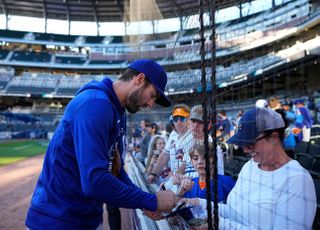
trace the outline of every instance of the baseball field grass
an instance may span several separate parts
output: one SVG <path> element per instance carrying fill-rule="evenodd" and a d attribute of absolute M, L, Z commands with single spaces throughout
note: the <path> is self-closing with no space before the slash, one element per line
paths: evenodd
<path fill-rule="evenodd" d="M 37 155 L 45 153 L 46 150 L 48 145 L 48 141 L 46 140 L 13 140 L 11 141 L 5 141 L 1 143 L 0 144 L 0 166 L 10 164 L 23 159 Z"/>

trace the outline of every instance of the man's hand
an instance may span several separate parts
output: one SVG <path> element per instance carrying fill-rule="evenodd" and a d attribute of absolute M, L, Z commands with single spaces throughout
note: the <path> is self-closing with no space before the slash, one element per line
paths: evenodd
<path fill-rule="evenodd" d="M 177 202 L 178 202 L 178 198 L 176 195 L 176 194 L 169 190 L 165 190 L 167 191 L 160 191 L 156 193 L 157 199 L 157 211 L 170 212 L 171 212 L 174 207 L 175 207 Z"/>
<path fill-rule="evenodd" d="M 150 218 L 154 220 L 159 220 L 164 219 L 164 217 L 161 212 L 157 212 L 156 210 L 156 212 L 152 212 L 144 209 L 143 212 L 143 214 Z"/>
<path fill-rule="evenodd" d="M 190 191 L 194 185 L 194 181 L 192 181 L 190 177 L 185 177 L 182 181 L 181 183 L 179 195 L 181 196 L 188 191 Z"/>

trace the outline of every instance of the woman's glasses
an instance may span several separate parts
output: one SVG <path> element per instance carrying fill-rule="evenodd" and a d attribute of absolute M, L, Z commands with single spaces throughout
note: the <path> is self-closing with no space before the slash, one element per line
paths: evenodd
<path fill-rule="evenodd" d="M 245 147 L 249 148 L 250 149 L 254 149 L 255 144 L 259 141 L 272 135 L 272 133 L 267 134 L 260 137 L 256 138 L 254 143 L 244 146 Z"/>
<path fill-rule="evenodd" d="M 267 134 L 262 136 L 255 139 L 255 143 L 256 142 L 265 138 L 271 136 L 272 132 L 271 134 Z"/>
<path fill-rule="evenodd" d="M 178 116 L 174 116 L 173 119 L 174 122 L 178 122 L 180 120 L 182 122 L 186 122 L 187 118 L 186 117 Z"/>

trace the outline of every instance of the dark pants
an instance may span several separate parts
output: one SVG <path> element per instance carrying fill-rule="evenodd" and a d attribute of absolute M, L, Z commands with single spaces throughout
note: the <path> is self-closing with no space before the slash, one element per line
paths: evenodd
<path fill-rule="evenodd" d="M 121 216 L 119 208 L 111 205 L 107 204 L 108 218 L 109 222 L 110 230 L 121 230 Z"/>

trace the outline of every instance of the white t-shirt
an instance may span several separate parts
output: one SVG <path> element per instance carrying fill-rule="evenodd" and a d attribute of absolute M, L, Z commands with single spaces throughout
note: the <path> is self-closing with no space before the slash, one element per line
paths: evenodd
<path fill-rule="evenodd" d="M 165 153 L 169 154 L 170 158 L 169 163 L 169 168 L 170 166 L 172 172 L 175 173 L 184 162 L 183 161 L 183 156 L 187 154 L 192 146 L 192 134 L 189 130 L 183 135 L 179 136 L 177 132 L 173 131 L 172 131 L 165 146 L 164 151 Z M 176 193 L 178 192 L 179 186 L 173 184 L 173 178 L 171 177 L 165 184 L 166 189 L 172 191 Z M 178 154 L 182 156 L 182 158 L 178 159 L 177 158 Z M 196 173 L 197 176 L 197 174 L 193 168 L 192 166 L 192 171 Z M 187 169 L 191 167 L 187 165 Z"/>
<path fill-rule="evenodd" d="M 287 164 L 276 170 L 272 171 L 267 171 L 261 170 L 253 160 L 249 160 L 243 167 L 239 175 L 235 186 L 230 193 L 227 200 L 227 205 L 219 204 L 219 212 L 220 216 L 219 223 L 219 229 L 281 229 L 285 230 L 300 229 L 311 229 L 315 215 L 317 206 L 315 188 L 314 183 L 308 171 L 303 168 L 296 160 L 290 160 Z"/>
<path fill-rule="evenodd" d="M 169 154 L 170 158 L 169 165 L 170 163 L 170 167 L 173 172 L 176 172 L 178 168 L 182 165 L 183 161 L 183 159 L 177 159 L 177 156 L 181 153 L 182 157 L 187 153 L 192 146 L 193 145 L 188 142 L 192 142 L 192 133 L 189 131 L 182 135 L 178 135 L 178 133 L 174 131 L 172 131 L 167 142 L 165 146 L 164 151 Z"/>

